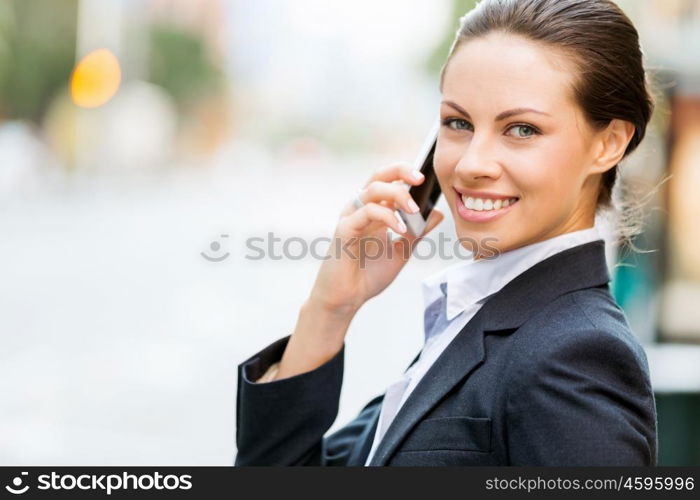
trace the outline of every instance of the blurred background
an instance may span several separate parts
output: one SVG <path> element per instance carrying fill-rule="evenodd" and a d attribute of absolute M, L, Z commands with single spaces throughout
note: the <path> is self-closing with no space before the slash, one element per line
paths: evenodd
<path fill-rule="evenodd" d="M 320 0 L 2 0 L 0 10 L 0 465 L 231 465 L 235 456 L 235 405 L 238 364 L 274 340 L 291 333 L 320 263 L 312 257 L 251 259 L 250 237 L 270 245 L 270 232 L 278 239 L 277 252 L 301 256 L 300 240 L 331 236 L 340 210 L 375 169 L 389 162 L 413 160 L 439 109 L 438 75 L 462 15 L 474 5 L 473 0 L 324 2 Z M 646 58 L 657 85 L 657 109 L 642 147 L 623 163 L 623 188 L 648 194 L 646 231 L 634 241 L 644 252 L 626 254 L 609 244 L 613 290 L 648 354 L 659 415 L 659 465 L 700 465 L 700 225 L 696 219 L 700 173 L 700 4 L 696 0 L 619 0 L 639 29 Z M 421 280 L 455 260 L 418 257 L 430 251 L 419 246 L 413 259 L 384 293 L 368 302 L 353 321 L 347 338 L 345 379 L 338 417 L 330 430 L 344 426 L 370 398 L 382 393 L 404 370 L 423 344 Z M 438 205 L 448 216 L 435 232 L 454 239 L 453 224 L 444 198 Z"/>

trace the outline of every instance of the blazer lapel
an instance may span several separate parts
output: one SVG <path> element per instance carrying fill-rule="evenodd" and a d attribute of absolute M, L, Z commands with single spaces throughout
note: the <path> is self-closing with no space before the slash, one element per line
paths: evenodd
<path fill-rule="evenodd" d="M 372 446 L 378 423 L 380 413 L 382 404 L 378 404 L 373 415 L 371 422 L 358 438 L 360 445 L 356 446 L 349 458 L 347 464 L 349 466 L 364 466 Z"/>
<path fill-rule="evenodd" d="M 484 359 L 484 336 L 488 332 L 512 333 L 531 316 L 557 297 L 567 292 L 606 284 L 610 280 L 605 259 L 605 247 L 602 239 L 565 250 L 538 263 L 515 278 L 488 300 L 446 348 L 420 381 L 399 410 L 380 443 L 369 465 L 384 466 L 404 437 L 421 418 L 441 400 L 443 396 L 481 364 Z"/>

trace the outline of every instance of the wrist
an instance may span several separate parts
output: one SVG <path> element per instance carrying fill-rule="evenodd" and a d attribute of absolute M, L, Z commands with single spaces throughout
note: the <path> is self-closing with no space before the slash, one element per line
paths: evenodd
<path fill-rule="evenodd" d="M 310 295 L 302 305 L 302 310 L 308 314 L 322 318 L 330 322 L 341 323 L 345 322 L 349 323 L 360 308 L 358 306 L 346 304 L 340 305 L 330 303 L 322 299 Z"/>
<path fill-rule="evenodd" d="M 310 348 L 321 353 L 325 356 L 332 356 L 341 348 L 347 331 L 356 311 L 354 308 L 346 308 L 328 307 L 310 298 L 305 301 L 300 310 L 296 329 L 293 334 Z"/>
<path fill-rule="evenodd" d="M 286 348 L 283 354 L 275 380 L 310 371 L 320 366 L 336 356 L 343 346 L 346 333 L 354 314 L 353 309 L 328 309 L 311 300 L 307 300 L 300 309 L 296 326 L 290 337 Z"/>

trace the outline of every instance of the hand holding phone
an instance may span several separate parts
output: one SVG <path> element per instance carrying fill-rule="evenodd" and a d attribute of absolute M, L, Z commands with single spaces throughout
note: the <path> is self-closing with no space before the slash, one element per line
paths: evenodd
<path fill-rule="evenodd" d="M 434 124 L 414 163 L 416 169 L 420 171 L 425 177 L 424 182 L 419 185 L 410 186 L 409 193 L 419 206 L 420 210 L 415 213 L 407 213 L 402 208 L 396 209 L 399 215 L 406 225 L 409 231 L 415 236 L 421 236 L 426 226 L 430 213 L 440 197 L 441 191 L 433 165 L 433 160 L 437 141 L 437 137 L 440 123 L 438 118 Z"/>
<path fill-rule="evenodd" d="M 411 243 L 440 223 L 445 216 L 437 209 L 428 224 L 426 223 L 440 194 L 440 188 L 432 166 L 438 129 L 437 124 L 432 129 L 426 144 L 419 154 L 415 166 L 404 164 L 388 165 L 374 172 L 364 187 L 374 184 L 374 188 L 357 205 L 356 200 L 349 201 L 343 209 L 332 239 L 327 256 L 322 263 L 311 291 L 300 312 L 295 329 L 290 338 L 280 363 L 276 378 L 285 378 L 310 371 L 325 363 L 341 349 L 350 323 L 356 312 L 366 301 L 380 293 L 393 281 L 410 257 Z M 397 215 L 405 221 L 406 229 L 401 240 L 392 242 L 392 251 L 375 252 L 377 240 L 383 241 L 389 231 L 403 231 Z M 400 205 L 410 211 L 409 193 L 420 209 L 412 214 L 393 208 Z M 413 169 L 418 169 L 425 175 L 422 181 L 413 175 Z M 376 242 L 372 248 L 360 246 L 372 241 Z M 407 194 L 403 188 L 412 185 Z"/>

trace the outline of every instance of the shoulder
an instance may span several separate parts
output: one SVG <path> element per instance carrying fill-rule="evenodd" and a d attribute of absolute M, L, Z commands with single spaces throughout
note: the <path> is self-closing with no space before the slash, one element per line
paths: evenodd
<path fill-rule="evenodd" d="M 623 382 L 630 377 L 648 388 L 649 380 L 647 357 L 642 346 L 630 328 L 624 312 L 615 301 L 607 287 L 596 287 L 576 291 L 562 295 L 536 313 L 514 333 L 510 365 L 512 378 L 516 380 L 526 380 L 541 376 L 543 372 L 593 374 L 601 380 L 614 379 Z"/>
<path fill-rule="evenodd" d="M 513 339 L 502 383 L 511 458 L 513 464 L 570 465 L 652 465 L 656 463 L 656 423 L 655 404 L 644 350 L 630 330 L 624 314 L 605 287 L 575 291 L 561 296 L 536 313 L 512 335 Z"/>
<path fill-rule="evenodd" d="M 568 344 L 586 344 L 593 348 L 600 345 L 618 345 L 644 357 L 644 351 L 637 338 L 631 330 L 625 314 L 606 287 L 596 287 L 579 290 L 561 295 L 539 311 L 535 312 L 517 331 L 517 343 L 531 344 L 544 351 Z"/>

